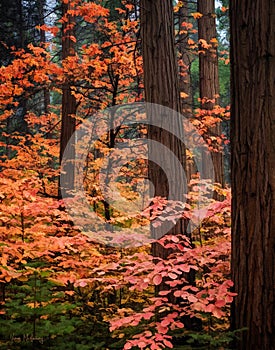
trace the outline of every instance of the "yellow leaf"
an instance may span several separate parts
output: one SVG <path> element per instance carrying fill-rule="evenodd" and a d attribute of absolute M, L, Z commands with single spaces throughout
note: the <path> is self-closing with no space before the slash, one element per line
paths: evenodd
<path fill-rule="evenodd" d="M 218 43 L 218 42 L 217 38 L 213 38 L 209 41 L 212 43 Z"/>
<path fill-rule="evenodd" d="M 134 6 L 132 4 L 129 4 L 125 5 L 126 8 L 131 11 L 132 9 L 133 11 Z"/>
<path fill-rule="evenodd" d="M 183 98 L 187 98 L 189 95 L 184 92 L 180 92 L 180 97 Z"/>
<path fill-rule="evenodd" d="M 117 10 L 119 14 L 123 14 L 127 12 L 126 11 L 120 8 L 116 8 L 116 10 Z"/>
<path fill-rule="evenodd" d="M 189 38 L 187 42 L 188 42 L 188 45 L 193 45 L 196 43 L 191 39 Z"/>
<path fill-rule="evenodd" d="M 197 12 L 193 13 L 190 14 L 192 15 L 194 19 L 200 19 L 203 15 L 201 13 Z"/>
<path fill-rule="evenodd" d="M 40 316 L 40 319 L 48 319 L 49 317 L 49 315 L 44 315 Z"/>
<path fill-rule="evenodd" d="M 18 280 L 22 282 L 24 282 L 28 281 L 28 277 L 23 275 L 22 274 L 19 278 L 18 276 Z"/>
<path fill-rule="evenodd" d="M 177 5 L 174 7 L 174 11 L 175 13 L 178 12 L 181 7 L 183 7 L 183 2 L 181 1 L 179 1 Z"/>
<path fill-rule="evenodd" d="M 203 39 L 199 39 L 199 43 L 200 43 L 202 48 L 208 49 L 211 48 L 211 45 L 207 43 L 207 41 Z"/>

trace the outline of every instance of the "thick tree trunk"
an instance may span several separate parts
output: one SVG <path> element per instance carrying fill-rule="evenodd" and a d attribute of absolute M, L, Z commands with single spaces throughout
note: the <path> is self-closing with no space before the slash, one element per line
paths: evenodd
<path fill-rule="evenodd" d="M 232 70 L 231 74 L 232 86 L 231 96 L 233 101 L 231 110 L 232 118 L 232 233 L 232 275 L 235 286 L 235 290 L 238 294 L 234 301 L 232 313 L 232 327 L 236 330 L 247 326 L 248 330 L 242 333 L 240 341 L 237 346 L 237 350 L 275 350 L 275 344 L 275 174 L 274 170 L 275 158 L 275 121 L 274 50 L 275 43 L 274 30 L 275 19 L 274 12 L 274 0 L 231 0 L 231 54 Z"/>
<path fill-rule="evenodd" d="M 74 116 L 76 112 L 76 100 L 71 91 L 70 81 L 68 79 L 63 83 L 62 94 L 62 120 L 61 127 L 60 150 L 60 163 L 64 154 L 65 149 L 69 141 L 73 135 L 75 131 L 76 123 Z M 68 19 L 63 21 L 62 28 L 62 59 L 65 60 L 70 56 L 73 56 L 75 53 L 74 44 L 71 38 L 74 34 L 73 29 L 73 20 L 72 15 L 68 14 L 68 10 L 70 10 L 70 1 L 68 3 L 63 1 L 62 8 L 62 15 Z M 66 192 L 74 188 L 74 167 L 72 163 L 68 162 L 64 170 L 65 170 L 67 174 L 63 181 L 63 185 Z M 75 153 L 73 144 L 75 143 L 71 141 L 70 145 L 70 149 L 66 152 L 66 156 L 73 161 Z"/>
<path fill-rule="evenodd" d="M 173 130 L 182 130 L 177 114 L 180 110 L 180 99 L 178 79 L 178 73 L 175 50 L 174 26 L 172 0 L 140 0 L 141 14 L 141 33 L 143 54 L 145 98 L 147 102 L 152 103 L 171 108 L 175 112 Z M 154 186 L 150 188 L 150 197 L 159 196 L 168 198 L 169 189 L 167 177 L 172 177 L 175 182 L 179 184 L 178 190 L 179 194 L 185 190 L 182 187 L 183 179 L 177 179 L 178 173 L 175 165 L 171 166 L 169 174 L 161 170 L 154 162 L 150 162 L 148 172 L 149 179 Z M 178 139 L 165 130 L 166 117 L 162 110 L 163 129 L 150 125 L 148 129 L 148 138 L 155 141 L 159 144 L 164 145 L 172 151 L 184 168 L 185 164 L 185 149 L 183 143 Z M 160 158 L 165 157 L 159 150 L 149 143 L 149 159 L 158 160 L 157 158 L 164 163 L 170 160 Z M 175 226 L 168 233 L 175 234 L 184 233 L 184 220 L 179 220 Z M 168 252 L 163 249 L 160 245 L 153 245 L 153 255 L 165 258 Z M 151 227 L 152 237 L 158 238 L 154 227 Z M 149 118 L 154 118 L 154 110 L 150 110 L 150 114 Z M 155 113 L 159 113 L 156 108 Z"/>
<path fill-rule="evenodd" d="M 201 103 L 202 108 L 211 110 L 216 103 L 219 92 L 218 69 L 218 65 L 217 46 L 215 42 L 210 41 L 217 38 L 215 15 L 215 5 L 214 0 L 198 0 L 198 12 L 203 16 L 198 19 L 198 38 L 205 40 L 207 44 L 211 44 L 211 48 L 207 48 L 200 44 L 199 50 L 200 48 L 199 61 L 199 70 L 200 92 L 200 98 L 204 99 L 207 101 Z M 213 100 L 216 102 L 211 102 L 207 100 Z"/>
<path fill-rule="evenodd" d="M 209 48 L 204 47 L 203 43 L 200 44 L 199 65 L 200 96 L 201 100 L 201 108 L 208 110 L 210 115 L 214 106 L 218 101 L 219 87 L 218 70 L 218 66 L 217 43 L 214 41 L 217 37 L 215 15 L 215 4 L 214 0 L 198 0 L 198 12 L 202 14 L 202 16 L 198 21 L 198 35 L 199 39 L 203 39 L 208 44 L 212 46 Z M 224 185 L 223 156 L 221 152 L 211 151 L 215 175 L 215 181 L 223 185 Z M 221 136 L 221 125 L 217 124 L 216 126 L 208 129 L 212 136 Z M 208 164 L 203 160 L 204 171 L 205 177 L 208 177 Z"/>
<path fill-rule="evenodd" d="M 173 9 L 171 0 L 140 0 L 141 14 L 141 27 L 142 49 L 144 72 L 144 80 L 145 96 L 146 102 L 155 103 L 168 107 L 176 111 L 180 111 L 180 102 L 178 78 L 178 72 L 176 60 L 174 30 Z"/>

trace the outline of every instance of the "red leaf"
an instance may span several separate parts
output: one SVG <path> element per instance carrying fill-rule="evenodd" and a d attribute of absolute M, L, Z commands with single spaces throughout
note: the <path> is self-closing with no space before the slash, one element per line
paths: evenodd
<path fill-rule="evenodd" d="M 165 319 L 161 321 L 161 325 L 162 327 L 166 327 L 171 323 L 169 319 L 167 318 L 165 318 Z"/>
<path fill-rule="evenodd" d="M 171 291 L 169 290 L 167 291 L 161 291 L 160 290 L 159 295 L 164 296 L 168 295 Z"/>
<path fill-rule="evenodd" d="M 141 342 L 137 342 L 139 343 L 137 344 L 140 349 L 142 349 L 146 347 L 146 343 L 143 341 L 139 341 Z"/>
<path fill-rule="evenodd" d="M 184 324 L 182 322 L 178 321 L 173 324 L 173 325 L 177 327 L 178 328 L 184 328 Z"/>
<path fill-rule="evenodd" d="M 162 281 L 162 276 L 159 274 L 158 274 L 154 276 L 153 281 L 154 285 L 160 285 Z"/>
<path fill-rule="evenodd" d="M 179 238 L 176 236 L 172 236 L 171 240 L 175 243 L 178 243 L 179 242 Z"/>
<path fill-rule="evenodd" d="M 70 40 L 74 42 L 75 44 L 77 40 L 76 40 L 75 36 L 72 36 L 71 34 L 70 39 Z"/>
<path fill-rule="evenodd" d="M 187 297 L 190 302 L 197 302 L 198 299 L 194 296 L 191 294 Z"/>
<path fill-rule="evenodd" d="M 183 294 L 182 293 L 179 289 L 178 291 L 175 291 L 174 294 L 175 297 L 179 297 Z"/>
<path fill-rule="evenodd" d="M 144 314 L 143 317 L 145 320 L 149 320 L 153 315 L 154 317 L 154 313 L 150 312 L 148 312 Z"/>
<path fill-rule="evenodd" d="M 172 279 L 174 280 L 175 279 L 178 277 L 175 273 L 170 272 L 169 274 L 168 272 L 168 276 Z"/>
<path fill-rule="evenodd" d="M 87 286 L 87 283 L 85 281 L 81 281 L 78 285 L 81 287 L 83 287 Z"/>
<path fill-rule="evenodd" d="M 164 339 L 163 342 L 167 347 L 172 348 L 173 348 L 173 344 L 169 341 Z"/>
<path fill-rule="evenodd" d="M 215 306 L 219 308 L 220 308 L 224 306 L 225 306 L 226 302 L 225 304 L 225 300 L 218 300 L 215 302 Z"/>
<path fill-rule="evenodd" d="M 158 323 L 157 328 L 158 333 L 162 334 L 166 334 L 168 331 L 168 327 L 163 327 L 163 326 L 159 324 Z M 157 340 L 157 337 L 156 338 Z"/>
<path fill-rule="evenodd" d="M 190 266 L 186 264 L 182 264 L 184 265 L 180 265 L 178 268 L 182 271 L 188 273 L 190 270 Z"/>

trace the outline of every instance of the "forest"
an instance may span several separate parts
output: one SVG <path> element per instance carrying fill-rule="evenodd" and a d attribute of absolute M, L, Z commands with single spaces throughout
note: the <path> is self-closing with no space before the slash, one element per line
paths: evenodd
<path fill-rule="evenodd" d="M 275 119 L 274 38 L 275 8 L 273 0 L 0 0 L 0 350 L 159 350 L 163 349 L 254 350 L 275 350 Z"/>

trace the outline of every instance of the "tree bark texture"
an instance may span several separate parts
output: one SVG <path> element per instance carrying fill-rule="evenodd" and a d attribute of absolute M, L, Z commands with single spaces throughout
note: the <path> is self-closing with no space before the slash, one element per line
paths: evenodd
<path fill-rule="evenodd" d="M 67 77 L 63 85 L 62 92 L 62 116 L 61 127 L 60 150 L 60 163 L 61 161 L 65 150 L 68 143 L 75 131 L 76 123 L 74 116 L 76 113 L 76 100 L 71 90 L 71 83 Z M 74 22 L 72 16 L 67 12 L 71 9 L 70 0 L 68 3 L 63 2 L 62 7 L 62 11 L 63 19 L 66 18 L 66 21 L 63 20 L 62 27 L 62 61 L 66 60 L 69 56 L 73 56 L 75 53 L 74 44 L 70 37 L 74 35 L 73 26 L 74 28 Z M 69 163 L 65 168 L 67 174 L 64 186 L 69 190 L 73 189 L 74 185 L 74 165 Z M 73 141 L 70 145 L 70 150 L 66 153 L 69 159 L 74 160 L 75 153 L 74 148 Z"/>
<path fill-rule="evenodd" d="M 198 0 L 198 12 L 203 16 L 198 19 L 198 38 L 205 40 L 207 44 L 212 45 L 208 49 L 201 44 L 199 46 L 200 53 L 199 54 L 199 70 L 200 92 L 200 99 L 206 98 L 206 100 L 213 100 L 217 101 L 217 97 L 219 93 L 218 66 L 217 43 L 210 41 L 217 38 L 216 24 L 215 17 L 215 5 L 214 0 Z M 208 101 L 202 102 L 202 108 L 212 110 L 215 103 Z"/>
<path fill-rule="evenodd" d="M 214 106 L 218 101 L 219 88 L 218 65 L 217 42 L 211 40 L 217 39 L 215 15 L 215 4 L 214 0 L 198 0 L 198 12 L 203 15 L 198 20 L 198 38 L 204 40 L 207 44 L 212 46 L 208 48 L 204 47 L 203 43 L 199 45 L 199 76 L 200 88 L 201 108 L 209 111 L 209 115 Z M 211 153 L 215 175 L 215 182 L 225 185 L 224 184 L 223 157 L 222 152 L 211 151 Z M 221 135 L 221 127 L 220 123 L 209 129 L 210 134 L 215 137 Z M 204 177 L 209 177 L 207 170 L 209 168 L 204 159 L 202 163 L 204 168 L 203 171 L 205 175 Z"/>
<path fill-rule="evenodd" d="M 232 155 L 232 276 L 237 294 L 232 309 L 232 327 L 236 330 L 247 326 L 248 330 L 241 334 L 241 339 L 237 345 L 237 350 L 275 350 L 275 344 L 275 173 L 274 169 L 275 161 L 275 123 L 274 48 L 275 44 L 274 29 L 275 18 L 274 13 L 274 0 L 232 0 L 230 9 L 231 25 L 231 76 L 232 86 L 231 91 L 232 105 L 231 109 L 232 121 L 231 139 Z"/>
<path fill-rule="evenodd" d="M 180 111 L 180 101 L 178 79 L 178 72 L 176 60 L 175 46 L 174 29 L 173 8 L 171 0 L 140 0 L 142 49 L 144 72 L 144 80 L 145 96 L 146 102 L 155 103 L 168 107 L 176 111 Z"/>
<path fill-rule="evenodd" d="M 179 85 L 180 91 L 189 96 L 181 97 L 181 111 L 185 117 L 192 117 L 192 108 L 193 100 L 192 96 L 191 77 L 191 63 L 192 59 L 191 54 L 188 50 L 188 34 L 182 32 L 186 29 L 182 25 L 183 23 L 188 21 L 188 3 L 184 1 L 183 6 L 180 7 L 178 12 L 179 22 L 179 40 L 178 49 L 180 57 L 182 61 L 183 66 L 181 69 L 181 73 L 179 77 Z"/>
<path fill-rule="evenodd" d="M 39 21 L 39 25 L 41 26 L 45 24 L 45 10 L 46 0 L 38 0 L 37 4 L 38 8 Z M 49 113 L 50 97 L 50 93 L 48 89 L 47 88 L 43 88 L 43 111 L 46 115 L 47 114 Z M 44 30 L 40 30 L 40 43 L 42 43 L 42 44 L 46 42 L 46 33 Z"/>
<path fill-rule="evenodd" d="M 174 24 L 172 0 L 140 0 L 141 20 L 141 31 L 144 78 L 145 98 L 147 102 L 167 107 L 173 110 L 175 114 L 173 118 L 174 123 L 172 130 L 181 130 L 182 126 L 179 121 L 177 114 L 180 110 L 180 99 L 178 77 L 178 69 L 176 60 L 174 30 Z M 150 162 L 148 172 L 149 179 L 154 186 L 154 193 L 152 186 L 150 189 L 150 197 L 159 196 L 167 198 L 169 191 L 167 177 L 172 178 L 175 183 L 178 183 L 178 194 L 183 196 L 184 189 L 181 185 L 184 179 L 178 178 L 178 171 L 174 163 L 166 174 L 154 162 Z M 170 133 L 166 131 L 166 125 L 168 119 L 162 109 L 162 118 L 163 128 L 159 128 L 152 125 L 148 126 L 148 138 L 168 147 L 185 169 L 185 149 L 184 144 Z M 180 219 L 169 233 L 174 234 L 184 233 L 184 221 Z M 164 157 L 158 149 L 151 145 L 149 148 L 149 155 L 154 159 Z M 153 255 L 165 257 L 166 253 L 161 246 L 158 245 L 153 247 Z M 149 119 L 158 113 L 157 109 L 150 111 Z M 157 238 L 154 227 L 151 227 L 152 237 Z M 162 159 L 164 163 L 171 160 L 166 159 Z"/>

